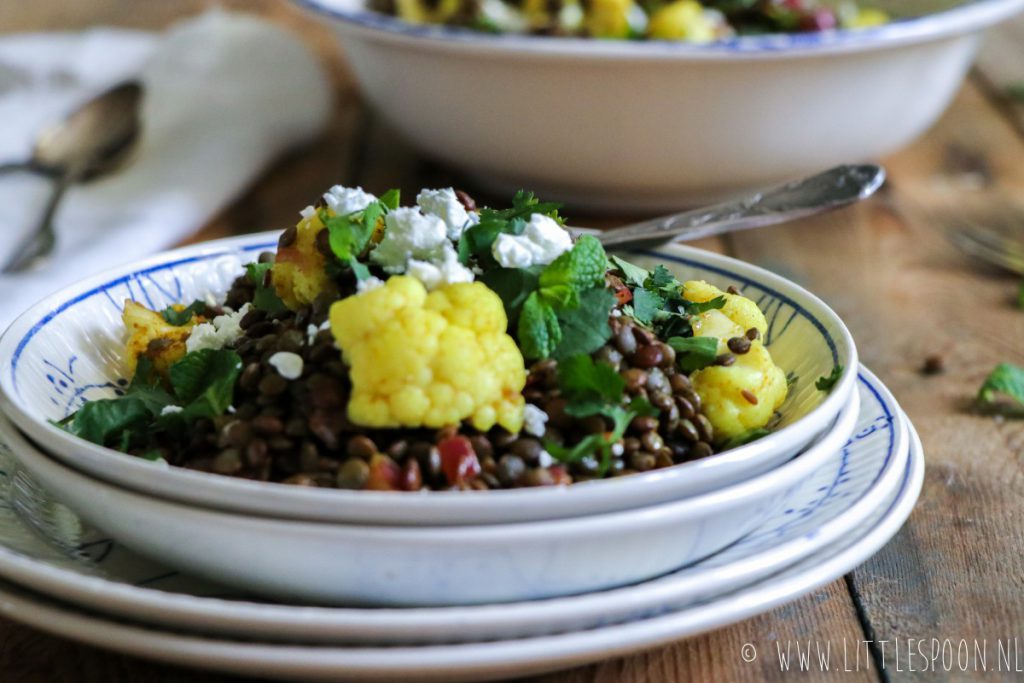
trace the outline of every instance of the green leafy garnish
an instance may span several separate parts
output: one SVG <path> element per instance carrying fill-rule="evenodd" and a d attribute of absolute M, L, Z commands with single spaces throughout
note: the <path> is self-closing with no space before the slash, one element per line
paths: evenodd
<path fill-rule="evenodd" d="M 842 374 L 844 369 L 842 365 L 836 365 L 828 376 L 823 376 L 818 378 L 815 383 L 815 387 L 820 391 L 827 392 L 831 390 L 838 381 Z"/>
<path fill-rule="evenodd" d="M 655 317 L 663 308 L 666 302 L 665 298 L 659 294 L 650 290 L 642 288 L 638 288 L 633 292 L 632 309 L 632 315 L 636 321 L 644 325 L 650 325 L 653 321 Z"/>
<path fill-rule="evenodd" d="M 977 395 L 977 399 L 980 404 L 987 407 L 993 407 L 1000 396 L 1008 397 L 1024 408 L 1024 368 L 1007 363 L 999 363 L 984 381 Z"/>
<path fill-rule="evenodd" d="M 534 197 L 533 193 L 519 190 L 513 199 L 511 208 L 499 210 L 486 208 L 480 210 L 478 223 L 465 231 L 459 240 L 458 249 L 460 262 L 466 266 L 474 256 L 482 266 L 495 265 L 490 251 L 494 242 L 500 234 L 520 235 L 524 231 L 527 220 L 534 214 L 540 214 L 548 216 L 561 224 L 563 219 L 558 215 L 559 203 L 541 202 Z"/>
<path fill-rule="evenodd" d="M 610 291 L 602 287 L 584 291 L 579 297 L 579 305 L 574 308 L 558 309 L 556 313 L 561 331 L 561 341 L 552 354 L 556 360 L 561 360 L 569 356 L 581 353 L 590 354 L 601 348 L 611 336 L 611 329 L 608 323 L 611 310 L 615 303 L 615 297 Z"/>
<path fill-rule="evenodd" d="M 256 287 L 252 303 L 252 307 L 271 313 L 275 313 L 288 310 L 269 281 L 268 273 L 272 271 L 273 263 L 254 263 L 245 265 L 248 279 Z"/>
<path fill-rule="evenodd" d="M 634 287 L 643 287 L 649 275 L 648 271 L 641 267 L 631 263 L 615 255 L 611 255 L 610 261 L 623 275 L 625 283 Z"/>
<path fill-rule="evenodd" d="M 677 352 L 677 362 L 681 370 L 688 374 L 713 364 L 717 356 L 718 339 L 714 337 L 684 337 L 677 336 L 668 338 L 666 343 Z"/>
<path fill-rule="evenodd" d="M 389 211 L 396 209 L 400 206 L 400 190 L 396 189 L 390 189 L 379 197 L 377 201 Z"/>
<path fill-rule="evenodd" d="M 578 296 L 582 291 L 604 285 L 607 260 L 602 244 L 595 237 L 587 235 L 580 238 L 571 249 L 562 254 L 544 269 L 540 276 L 539 283 L 542 296 L 571 306 L 578 302 Z"/>
<path fill-rule="evenodd" d="M 635 397 L 627 407 L 622 405 L 625 388 L 625 381 L 612 366 L 602 362 L 596 362 L 587 354 L 578 354 L 560 361 L 558 368 L 558 381 L 562 395 L 569 401 L 565 409 L 568 414 L 577 417 L 601 416 L 610 419 L 614 427 L 608 432 L 588 435 L 569 449 L 554 443 L 546 443 L 545 447 L 551 455 L 562 462 L 571 463 L 592 455 L 600 458 L 599 474 L 604 475 L 612 464 L 611 447 L 622 438 L 631 421 L 639 415 L 657 416 L 658 412 L 644 397 Z"/>
<path fill-rule="evenodd" d="M 180 310 L 176 310 L 173 306 L 169 306 L 162 311 L 161 314 L 165 321 L 172 325 L 178 326 L 182 326 L 190 322 L 193 316 L 197 314 L 201 315 L 206 311 L 207 307 L 204 301 L 196 300 L 193 303 Z"/>
<path fill-rule="evenodd" d="M 371 275 L 367 266 L 359 261 L 359 257 L 366 248 L 380 221 L 398 199 L 398 192 L 394 190 L 385 194 L 383 198 L 371 203 L 364 210 L 341 216 L 330 216 L 325 209 L 320 211 L 320 218 L 328 230 L 329 244 L 332 252 L 341 264 L 350 267 L 358 280 L 367 279 Z"/>
<path fill-rule="evenodd" d="M 58 424 L 71 433 L 98 444 L 115 446 L 124 451 L 128 450 L 139 437 L 161 432 L 179 433 L 197 418 L 211 418 L 223 414 L 231 403 L 235 384 L 242 367 L 241 358 L 234 351 L 226 349 L 205 349 L 187 354 L 169 367 L 170 392 L 163 385 L 148 358 L 140 358 L 136 373 L 123 396 L 86 402 L 78 411 Z M 180 406 L 181 411 L 164 413 L 168 406 Z"/>
<path fill-rule="evenodd" d="M 542 267 L 536 266 L 529 268 L 514 269 L 496 268 L 484 272 L 478 279 L 501 298 L 510 320 L 514 320 L 529 295 L 539 288 L 539 278 Z"/>
<path fill-rule="evenodd" d="M 530 359 L 547 358 L 552 354 L 562 339 L 562 333 L 558 318 L 552 305 L 541 297 L 538 291 L 534 291 L 526 299 L 520 312 L 517 329 L 517 335 L 521 351 L 525 357 Z"/>
<path fill-rule="evenodd" d="M 1022 281 L 1018 287 L 1017 300 L 1017 307 L 1024 310 L 1024 281 Z"/>

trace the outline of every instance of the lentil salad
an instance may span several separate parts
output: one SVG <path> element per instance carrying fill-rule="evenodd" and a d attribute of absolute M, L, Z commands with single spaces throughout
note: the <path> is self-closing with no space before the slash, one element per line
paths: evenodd
<path fill-rule="evenodd" d="M 129 383 L 118 398 L 90 401 L 61 424 L 75 435 L 140 457 L 207 472 L 296 485 L 381 490 L 495 489 L 570 483 L 646 471 L 705 457 L 766 433 L 787 393 L 786 379 L 763 343 L 766 321 L 754 303 L 732 288 L 724 292 L 703 281 L 681 283 L 661 265 L 652 272 L 605 252 L 596 238 L 570 239 L 556 206 L 519 192 L 508 209 L 478 209 L 468 195 L 450 189 L 421 191 L 415 207 L 400 207 L 396 191 L 375 198 L 359 189 L 334 187 L 281 236 L 277 252 L 263 254 L 235 280 L 223 301 L 183 302 L 156 312 L 128 300 L 124 312 Z"/>

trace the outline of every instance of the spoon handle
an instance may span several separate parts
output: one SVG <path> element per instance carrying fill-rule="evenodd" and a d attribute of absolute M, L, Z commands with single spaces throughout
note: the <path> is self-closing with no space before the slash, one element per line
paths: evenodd
<path fill-rule="evenodd" d="M 604 232 L 597 236 L 604 245 L 618 249 L 648 247 L 675 240 L 689 240 L 723 233 L 771 225 L 838 208 L 870 196 L 881 186 L 885 178 L 885 169 L 875 165 L 843 165 L 801 180 L 781 185 L 733 200 L 673 215 L 657 218 Z"/>
<path fill-rule="evenodd" d="M 75 174 L 67 173 L 57 178 L 36 228 L 25 237 L 17 246 L 14 252 L 2 270 L 3 274 L 13 274 L 23 272 L 51 253 L 56 243 L 56 237 L 53 224 L 53 220 L 58 206 L 67 189 L 75 182 Z"/>

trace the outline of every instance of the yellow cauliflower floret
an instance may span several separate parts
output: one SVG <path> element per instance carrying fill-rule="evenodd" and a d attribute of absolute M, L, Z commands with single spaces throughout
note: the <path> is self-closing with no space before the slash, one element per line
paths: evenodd
<path fill-rule="evenodd" d="M 691 378 L 694 389 L 701 398 L 704 412 L 714 428 L 716 441 L 722 441 L 765 426 L 787 397 L 787 385 L 785 374 L 773 361 L 762 340 L 767 328 L 765 317 L 753 301 L 740 295 L 728 294 L 703 281 L 691 281 L 684 284 L 684 298 L 696 302 L 706 302 L 718 296 L 725 296 L 727 302 L 722 308 L 702 313 L 693 325 L 694 335 L 718 338 L 718 354 L 730 352 L 726 344 L 730 338 L 743 336 L 751 328 L 757 328 L 762 335 L 750 344 L 750 350 L 743 354 L 735 354 L 736 361 L 730 366 L 713 365 L 694 372 Z"/>
<path fill-rule="evenodd" d="M 598 38 L 626 38 L 630 32 L 629 17 L 635 6 L 632 0 L 593 0 L 589 3 L 585 21 L 586 27 L 591 36 Z"/>
<path fill-rule="evenodd" d="M 287 306 L 293 310 L 313 302 L 316 297 L 323 292 L 334 293 L 336 288 L 327 275 L 325 257 L 318 248 L 316 242 L 318 233 L 326 228 L 318 214 L 314 214 L 300 220 L 296 227 L 296 234 L 293 242 L 278 249 L 271 277 L 274 288 L 278 295 Z"/>
<path fill-rule="evenodd" d="M 847 11 L 840 11 L 841 24 L 844 28 L 853 29 L 860 29 L 880 26 L 889 23 L 891 20 L 890 16 L 882 10 L 874 8 L 858 8 L 854 6 Z"/>
<path fill-rule="evenodd" d="M 330 326 L 349 367 L 353 390 L 347 413 L 353 423 L 369 427 L 444 427 L 469 419 L 474 427 L 484 432 L 497 423 L 514 434 L 522 427 L 524 401 L 521 393 L 527 379 L 523 358 L 513 339 L 506 334 L 507 320 L 501 299 L 481 282 L 446 284 L 428 294 L 420 281 L 404 275 L 389 278 L 384 286 L 345 298 L 331 306 Z"/>
<path fill-rule="evenodd" d="M 674 40 L 679 40 L 697 43 L 706 43 L 714 40 L 716 36 L 716 25 L 705 13 L 703 6 L 695 0 L 678 0 L 663 6 L 653 13 L 649 22 L 647 29 L 648 36 L 655 39 Z"/>
<path fill-rule="evenodd" d="M 131 300 L 125 300 L 122 318 L 128 332 L 128 339 L 126 345 L 129 376 L 133 375 L 139 358 L 145 356 L 151 359 L 155 369 L 162 374 L 166 374 L 168 367 L 186 354 L 186 342 L 193 327 L 202 319 L 194 314 L 189 322 L 181 326 L 170 325 L 160 313 L 151 310 Z M 176 310 L 183 310 L 184 306 L 174 306 Z"/>

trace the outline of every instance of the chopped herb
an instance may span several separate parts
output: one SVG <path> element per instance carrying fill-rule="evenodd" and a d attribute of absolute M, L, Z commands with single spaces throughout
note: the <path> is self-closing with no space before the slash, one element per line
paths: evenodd
<path fill-rule="evenodd" d="M 539 359 L 549 357 L 558 345 L 562 338 L 562 333 L 557 316 L 551 304 L 547 301 L 541 298 L 538 292 L 534 291 L 526 298 L 519 316 L 517 330 L 517 335 L 523 356 L 528 359 Z"/>
<path fill-rule="evenodd" d="M 480 281 L 497 294 L 502 300 L 510 321 L 514 321 L 527 297 L 539 288 L 539 278 L 542 267 L 535 266 L 530 268 L 497 268 L 486 271 L 479 277 Z"/>
<path fill-rule="evenodd" d="M 177 404 L 183 406 L 183 411 L 165 416 L 188 420 L 201 417 L 210 418 L 223 414 L 231 403 L 236 379 L 242 370 L 242 361 L 236 352 L 226 349 L 204 349 L 187 354 L 170 366 L 168 375 Z"/>
<path fill-rule="evenodd" d="M 127 395 L 122 397 L 88 401 L 73 415 L 71 420 L 63 427 L 70 433 L 97 444 L 108 445 L 119 439 L 122 433 L 133 427 L 144 426 L 152 416 L 143 400 Z"/>
<path fill-rule="evenodd" d="M 633 293 L 632 316 L 638 322 L 644 325 L 650 325 L 656 314 L 662 310 L 666 302 L 665 298 L 659 294 L 647 289 L 641 288 L 637 288 Z"/>
<path fill-rule="evenodd" d="M 579 354 L 570 357 L 561 362 L 558 367 L 558 383 L 563 395 L 570 401 L 575 402 L 603 401 L 613 403 L 621 402 L 625 388 L 625 381 L 611 365 L 601 362 L 595 362 L 588 354 Z"/>
<path fill-rule="evenodd" d="M 555 359 L 560 360 L 574 354 L 596 352 L 611 336 L 611 329 L 608 322 L 611 311 L 616 301 L 614 295 L 602 286 L 583 292 L 579 297 L 579 304 L 576 308 L 556 310 L 561 334 L 561 341 L 556 347 L 552 355 Z"/>
<path fill-rule="evenodd" d="M 1007 397 L 1024 407 L 1024 368 L 1007 363 L 999 363 L 984 381 L 976 397 L 980 405 L 987 407 L 994 407 L 999 397 Z"/>
<path fill-rule="evenodd" d="M 250 263 L 245 266 L 249 281 L 256 287 L 252 303 L 252 307 L 271 313 L 275 313 L 287 310 L 287 308 L 270 283 L 268 273 L 272 273 L 273 263 Z"/>
<path fill-rule="evenodd" d="M 400 190 L 396 189 L 390 189 L 378 198 L 378 202 L 388 210 L 394 210 L 400 206 Z"/>
<path fill-rule="evenodd" d="M 343 216 L 330 216 L 326 210 L 321 210 L 320 218 L 328 230 L 330 248 L 340 263 L 350 267 L 358 280 L 367 279 L 371 275 L 367 266 L 359 261 L 360 256 L 366 248 L 383 217 L 390 208 L 383 199 L 370 204 L 361 211 Z M 388 197 L 387 202 L 393 202 L 392 198 Z"/>
<path fill-rule="evenodd" d="M 838 381 L 842 374 L 844 369 L 842 365 L 836 365 L 828 376 L 823 376 L 818 378 L 815 383 L 815 387 L 820 391 L 826 392 L 830 391 Z"/>
<path fill-rule="evenodd" d="M 631 263 L 615 255 L 611 255 L 610 261 L 622 274 L 626 283 L 634 287 L 643 287 L 647 279 L 650 275 L 646 269 Z"/>
<path fill-rule="evenodd" d="M 678 365 L 682 371 L 688 374 L 713 364 L 716 358 L 719 340 L 714 337 L 687 337 L 675 336 L 667 339 L 667 344 L 676 351 Z"/>
<path fill-rule="evenodd" d="M 520 190 L 513 199 L 511 208 L 500 210 L 486 208 L 480 210 L 478 223 L 465 231 L 459 241 L 458 248 L 460 262 L 466 266 L 474 256 L 483 267 L 496 265 L 490 252 L 492 244 L 500 234 L 520 235 L 524 231 L 527 220 L 536 213 L 548 216 L 561 223 L 563 222 L 558 213 L 561 204 L 538 201 L 532 193 Z"/>
<path fill-rule="evenodd" d="M 726 301 L 725 296 L 719 296 L 705 302 L 687 302 L 687 308 L 691 314 L 698 314 L 713 310 L 721 309 L 725 305 Z"/>
<path fill-rule="evenodd" d="M 179 326 L 185 325 L 191 321 L 194 315 L 201 315 L 205 313 L 207 306 L 205 302 L 196 299 L 193 303 L 178 311 L 174 306 L 169 306 L 160 312 L 165 321 L 172 325 Z"/>
<path fill-rule="evenodd" d="M 661 290 L 667 288 L 678 289 L 679 283 L 673 274 L 663 264 L 658 264 L 645 283 L 645 288 L 655 290 Z"/>
<path fill-rule="evenodd" d="M 790 371 L 786 376 L 787 389 L 790 389 L 796 385 L 799 380 L 799 376 L 793 371 Z"/>
<path fill-rule="evenodd" d="M 544 269 L 540 276 L 539 283 L 541 294 L 546 299 L 568 307 L 575 307 L 579 301 L 579 295 L 582 291 L 604 285 L 607 260 L 602 244 L 592 236 L 582 236 L 571 249 L 562 254 Z"/>

